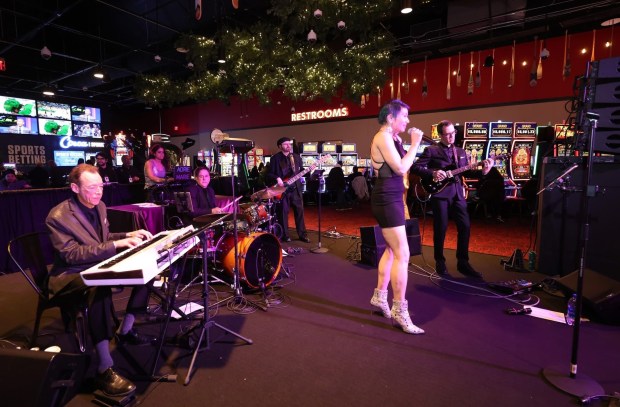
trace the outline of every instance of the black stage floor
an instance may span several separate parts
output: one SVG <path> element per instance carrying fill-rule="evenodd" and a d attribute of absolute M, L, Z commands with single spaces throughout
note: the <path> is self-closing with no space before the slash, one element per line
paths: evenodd
<path fill-rule="evenodd" d="M 407 295 L 414 322 L 426 330 L 423 336 L 409 335 L 390 325 L 390 321 L 372 313 L 368 302 L 376 282 L 376 270 L 356 261 L 360 241 L 346 236 L 340 239 L 322 238 L 322 246 L 330 250 L 320 255 L 307 250 L 316 246 L 317 236 L 314 232 L 311 245 L 293 241 L 285 246 L 300 252 L 284 258 L 278 279 L 267 288 L 273 294 L 268 310 L 239 315 L 222 304 L 211 320 L 252 340 L 254 344 L 248 344 L 216 327 L 209 328 L 210 348 L 199 352 L 194 373 L 188 385 L 183 384 L 192 356 L 191 350 L 179 345 L 165 346 L 157 370 L 157 375 L 178 374 L 177 382 L 153 382 L 138 379 L 137 401 L 144 406 L 343 406 L 559 406 L 579 405 L 578 399 L 551 386 L 542 375 L 542 369 L 557 366 L 568 378 L 573 330 L 568 325 L 524 315 L 509 315 L 504 312 L 518 301 L 556 311 L 563 311 L 566 300 L 549 286 L 518 297 L 506 298 L 488 289 L 483 282 L 457 276 L 453 251 L 448 251 L 448 265 L 455 278 L 450 282 L 429 278 L 422 256 L 412 257 Z M 620 390 L 619 327 L 589 321 L 581 326 L 578 360 L 578 377 L 590 376 L 608 393 Z M 33 324 L 35 297 L 20 274 L 0 276 L 0 334 L 2 347 L 24 346 Z M 127 376 L 136 378 L 151 366 L 156 350 L 151 347 L 127 347 L 113 352 L 118 369 Z M 524 279 L 537 283 L 547 282 L 545 276 L 504 271 L 497 256 L 472 254 L 472 262 L 485 276 L 486 281 Z M 71 351 L 71 337 L 63 333 L 57 311 L 50 311 L 45 315 L 41 346 L 59 345 L 66 351 Z M 76 396 L 67 405 L 75 407 L 92 405 L 91 383 L 86 376 Z M 192 326 L 192 321 L 172 322 L 166 336 L 170 338 Z M 199 285 L 180 293 L 177 300 L 199 299 Z M 138 327 L 143 332 L 157 334 L 162 324 L 144 321 Z M 220 299 L 229 295 L 229 285 L 211 284 Z M 126 290 L 115 295 L 117 309 L 122 309 Z M 262 300 L 262 294 L 246 294 L 247 299 Z M 426 257 L 431 256 L 431 247 L 422 247 Z M 603 401 L 592 405 L 609 405 Z"/>

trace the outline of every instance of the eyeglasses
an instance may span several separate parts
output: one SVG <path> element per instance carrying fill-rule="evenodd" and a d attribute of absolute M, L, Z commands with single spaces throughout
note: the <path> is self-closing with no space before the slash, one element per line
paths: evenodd
<path fill-rule="evenodd" d="M 455 131 L 452 132 L 443 134 L 445 135 L 443 136 L 455 136 L 457 132 Z"/>

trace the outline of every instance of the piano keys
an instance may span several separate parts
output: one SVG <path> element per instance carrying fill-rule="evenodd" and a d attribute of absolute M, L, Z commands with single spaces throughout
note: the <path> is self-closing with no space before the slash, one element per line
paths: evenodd
<path fill-rule="evenodd" d="M 155 235 L 150 239 L 130 249 L 124 251 L 85 270 L 80 273 L 82 279 L 87 286 L 143 285 L 149 282 L 198 243 L 199 239 L 196 235 L 179 244 L 185 238 L 192 234 L 196 228 L 190 225 L 182 229 L 163 231 Z"/>

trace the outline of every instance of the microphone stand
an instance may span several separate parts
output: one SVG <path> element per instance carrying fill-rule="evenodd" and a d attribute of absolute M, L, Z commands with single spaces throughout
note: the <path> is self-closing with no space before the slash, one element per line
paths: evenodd
<path fill-rule="evenodd" d="M 322 194 L 321 189 L 323 185 L 324 188 L 325 182 L 323 174 L 323 170 L 319 170 L 318 178 L 319 182 L 318 195 L 318 246 L 315 248 L 309 250 L 313 253 L 318 254 L 328 253 L 329 249 L 321 246 L 322 242 L 321 222 L 322 202 Z"/>
<path fill-rule="evenodd" d="M 590 130 L 587 153 L 586 166 L 582 203 L 582 212 L 581 245 L 576 294 L 577 298 L 575 318 L 573 328 L 571 360 L 568 374 L 561 373 L 564 369 L 560 366 L 553 366 L 543 369 L 543 376 L 553 386 L 567 393 L 581 398 L 588 396 L 605 394 L 603 388 L 594 379 L 582 374 L 577 377 L 578 363 L 577 364 L 583 297 L 583 283 L 587 244 L 589 239 L 589 201 L 591 197 L 596 195 L 597 187 L 589 184 L 591 179 L 593 159 L 593 141 L 598 120 L 598 114 L 589 113 L 586 115 L 590 121 Z M 562 175 L 566 174 L 574 169 L 575 165 Z"/>
<path fill-rule="evenodd" d="M 234 172 L 235 166 L 234 162 L 235 152 L 235 148 L 233 144 L 230 144 L 230 151 L 233 157 L 231 168 L 232 198 L 235 203 L 233 207 L 233 235 L 234 257 L 233 284 L 234 294 L 218 303 L 227 302 L 230 308 L 239 310 L 238 307 L 242 307 L 247 303 L 251 304 L 254 308 L 258 308 L 264 311 L 267 311 L 267 307 L 254 301 L 245 298 L 243 294 L 240 281 L 239 262 L 239 251 L 238 247 L 239 243 L 238 236 L 238 230 L 237 219 L 238 205 L 236 204 L 235 187 L 235 176 Z"/>
<path fill-rule="evenodd" d="M 208 272 L 208 264 L 207 260 L 208 246 L 208 237 L 206 232 L 210 225 L 205 226 L 200 234 L 202 235 L 202 256 L 203 274 L 202 283 L 203 316 L 200 325 L 198 325 L 191 330 L 193 330 L 200 327 L 200 334 L 196 343 L 186 377 L 183 384 L 188 385 L 191 379 L 194 365 L 204 337 L 206 338 L 207 344 L 207 350 L 210 344 L 208 335 L 210 327 L 215 326 L 226 332 L 231 334 L 249 344 L 253 343 L 252 339 L 247 338 L 232 330 L 221 325 L 210 319 L 209 312 Z M 163 341 L 160 341 L 160 351 L 163 344 Z"/>

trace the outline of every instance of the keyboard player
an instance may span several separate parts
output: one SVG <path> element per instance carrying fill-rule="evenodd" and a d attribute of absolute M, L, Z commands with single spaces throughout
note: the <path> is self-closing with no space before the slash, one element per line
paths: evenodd
<path fill-rule="evenodd" d="M 146 310 L 148 295 L 147 286 L 138 286 L 133 289 L 127 305 L 125 317 L 117 331 L 113 317 L 112 295 L 110 287 L 86 287 L 78 273 L 115 255 L 118 249 L 134 247 L 144 240 L 152 238 L 152 234 L 144 229 L 126 233 L 110 233 L 106 212 L 106 205 L 101 200 L 103 192 L 103 181 L 96 167 L 86 164 L 80 164 L 74 168 L 69 175 L 69 181 L 73 196 L 52 208 L 46 219 L 46 223 L 55 252 L 55 262 L 49 276 L 48 288 L 52 296 L 74 296 L 84 298 L 79 294 L 88 292 L 89 329 L 97 354 L 97 374 L 95 380 L 97 387 L 109 396 L 120 396 L 129 394 L 135 391 L 135 384 L 115 372 L 110 349 L 110 341 L 115 337 L 120 342 L 137 345 L 153 344 L 153 338 L 139 334 L 133 327 L 136 313 Z"/>

